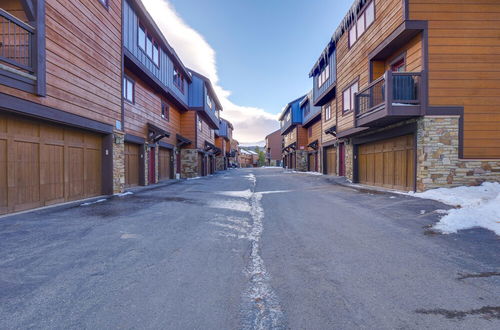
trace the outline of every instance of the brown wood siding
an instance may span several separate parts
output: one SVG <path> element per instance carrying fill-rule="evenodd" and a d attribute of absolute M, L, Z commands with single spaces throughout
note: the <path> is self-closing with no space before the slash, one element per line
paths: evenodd
<path fill-rule="evenodd" d="M 429 104 L 433 106 L 464 106 L 464 158 L 500 158 L 500 2 L 496 0 L 442 0 L 438 2 L 427 0 L 410 0 L 410 19 L 415 20 L 428 20 L 429 32 L 428 48 L 429 56 Z"/>
<path fill-rule="evenodd" d="M 125 143 L 125 187 L 131 187 L 139 185 L 139 171 L 140 165 L 139 167 L 140 157 L 140 145 L 129 143 Z"/>
<path fill-rule="evenodd" d="M 207 141 L 213 144 L 215 144 L 215 135 L 213 131 L 207 123 L 203 120 L 202 127 L 202 131 L 197 130 L 197 139 L 198 143 L 197 147 L 202 150 L 205 146 L 205 141 Z"/>
<path fill-rule="evenodd" d="M 294 127 L 288 132 L 284 135 L 284 146 L 286 147 L 293 143 L 297 142 L 297 131 L 296 127 Z"/>
<path fill-rule="evenodd" d="M 409 191 L 414 189 L 415 178 L 414 167 L 414 135 L 408 135 L 399 137 L 360 145 L 358 146 L 358 159 L 359 183 L 384 187 L 388 188 Z"/>
<path fill-rule="evenodd" d="M 197 132 L 196 131 L 196 111 L 187 111 L 187 112 L 181 114 L 181 135 L 186 138 L 194 142 L 189 145 L 183 146 L 183 148 L 196 148 L 195 144 Z"/>
<path fill-rule="evenodd" d="M 376 17 L 374 22 L 357 41 L 350 50 L 348 44 L 348 30 L 344 33 L 337 43 L 337 83 L 336 98 L 339 100 L 337 109 L 338 117 L 338 132 L 344 131 L 354 126 L 354 112 L 350 112 L 346 114 L 342 114 L 342 92 L 353 82 L 359 78 L 359 89 L 364 88 L 369 82 L 369 73 L 368 54 L 394 31 L 403 21 L 402 4 L 402 0 L 375 0 L 375 7 Z"/>
<path fill-rule="evenodd" d="M 321 138 L 321 142 L 324 143 L 332 141 L 336 139 L 333 135 L 324 133 L 324 129 L 325 130 L 335 125 L 336 125 L 337 111 L 337 103 L 335 98 L 334 98 L 330 101 L 331 111 L 331 118 L 328 120 L 326 120 L 325 109 L 324 105 L 322 108 L 322 121 Z"/>
<path fill-rule="evenodd" d="M 101 159 L 102 137 L 95 134 L 62 126 L 21 118 L 0 113 L 0 214 L 95 196 L 101 194 Z"/>
<path fill-rule="evenodd" d="M 134 75 L 130 71 L 126 70 L 127 76 L 134 80 L 134 103 L 125 102 L 125 114 L 124 125 L 126 133 L 146 138 L 148 133 L 147 122 L 151 123 L 165 130 L 170 133 L 170 137 L 164 138 L 160 141 L 174 145 L 176 144 L 176 133 L 180 133 L 181 129 L 181 112 L 164 97 L 157 93 L 144 82 Z M 161 108 L 162 102 L 170 106 L 169 115 L 169 121 L 161 117 Z"/>
<path fill-rule="evenodd" d="M 313 135 L 309 136 L 308 129 L 306 129 L 307 139 L 306 145 L 307 143 L 307 145 L 317 140 L 319 141 L 317 142 L 321 142 L 321 120 L 319 120 L 311 126 L 312 132 L 312 134 Z"/>
<path fill-rule="evenodd" d="M 120 120 L 121 112 L 121 0 L 109 0 L 109 11 L 97 1 L 64 0 L 52 0 L 46 2 L 46 66 L 47 96 L 43 98 L 15 89 L 0 84 L 0 92 L 12 95 L 71 113 L 106 123 L 115 126 L 115 120 Z"/>
<path fill-rule="evenodd" d="M 297 129 L 296 127 L 297 133 L 297 141 L 298 149 L 304 149 L 307 147 L 308 141 L 308 136 L 307 129 L 303 128 L 301 125 L 297 125 Z"/>

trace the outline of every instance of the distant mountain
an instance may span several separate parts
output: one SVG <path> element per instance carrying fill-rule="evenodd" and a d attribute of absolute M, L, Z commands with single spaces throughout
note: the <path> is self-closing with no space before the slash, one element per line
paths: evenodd
<path fill-rule="evenodd" d="M 264 147 L 265 146 L 258 146 L 252 145 L 254 146 L 240 146 L 244 149 L 249 150 L 256 152 L 257 150 L 256 151 L 257 147 L 260 151 L 263 151 Z"/>
<path fill-rule="evenodd" d="M 265 146 L 265 141 L 258 141 L 260 142 L 248 143 L 240 143 L 240 146 L 246 148 L 253 148 L 257 146 L 261 147 L 261 148 Z"/>

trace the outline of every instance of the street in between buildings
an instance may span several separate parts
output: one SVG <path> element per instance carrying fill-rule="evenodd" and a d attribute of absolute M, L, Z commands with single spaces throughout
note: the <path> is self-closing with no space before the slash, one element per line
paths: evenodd
<path fill-rule="evenodd" d="M 472 229 L 449 235 L 440 234 L 429 228 L 440 219 L 440 210 L 450 208 L 435 201 L 419 199 L 405 195 L 366 191 L 336 184 L 329 177 L 288 172 L 278 168 L 238 169 L 207 177 L 154 186 L 128 194 L 7 216 L 0 219 L 0 328 L 185 329 L 500 329 L 500 241 L 493 233 L 483 229 Z"/>

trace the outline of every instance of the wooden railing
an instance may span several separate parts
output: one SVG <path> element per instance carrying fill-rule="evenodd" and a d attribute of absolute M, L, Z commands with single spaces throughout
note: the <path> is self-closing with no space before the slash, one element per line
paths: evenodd
<path fill-rule="evenodd" d="M 421 72 L 397 72 L 387 71 L 383 76 L 370 83 L 367 87 L 356 94 L 356 115 L 360 116 L 387 106 L 387 102 L 391 106 L 397 106 L 416 105 L 420 104 L 420 94 Z"/>
<path fill-rule="evenodd" d="M 33 45 L 35 32 L 34 28 L 2 9 L 0 9 L 0 63 L 2 62 L 12 67 L 33 73 Z"/>

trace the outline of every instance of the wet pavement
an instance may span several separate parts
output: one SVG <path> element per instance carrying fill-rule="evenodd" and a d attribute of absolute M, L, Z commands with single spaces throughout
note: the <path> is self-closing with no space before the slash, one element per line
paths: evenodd
<path fill-rule="evenodd" d="M 116 196 L 97 203 L 79 203 L 0 218 L 0 329 L 31 328 L 158 329 L 500 329 L 500 240 L 491 232 L 481 229 L 473 229 L 450 235 L 442 235 L 429 229 L 441 216 L 436 210 L 448 208 L 440 203 L 399 195 L 361 191 L 334 184 L 327 177 L 285 172 L 280 169 L 238 169 L 208 177 L 153 187 L 120 197 Z"/>

